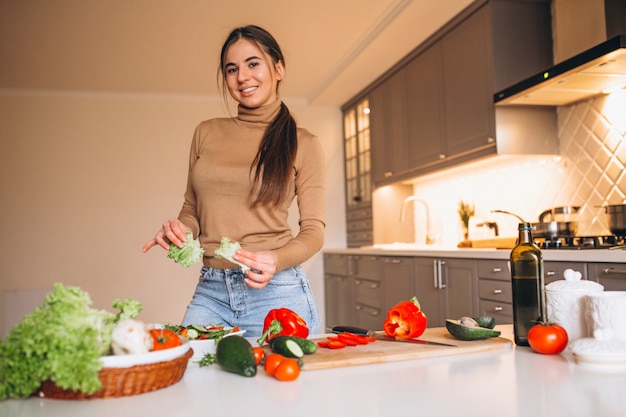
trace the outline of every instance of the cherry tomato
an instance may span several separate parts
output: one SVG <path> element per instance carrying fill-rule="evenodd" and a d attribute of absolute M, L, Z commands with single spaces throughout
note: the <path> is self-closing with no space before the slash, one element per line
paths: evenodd
<path fill-rule="evenodd" d="M 265 352 L 263 348 L 257 346 L 253 348 L 256 364 L 257 366 L 261 364 L 261 363 L 265 357 Z"/>
<path fill-rule="evenodd" d="M 153 351 L 160 350 L 176 347 L 182 344 L 180 337 L 173 331 L 168 329 L 151 329 L 149 332 L 152 337 L 153 341 Z"/>
<path fill-rule="evenodd" d="M 552 323 L 540 323 L 532 326 L 528 333 L 528 340 L 532 349 L 537 352 L 543 354 L 559 354 L 567 347 L 568 341 L 568 336 L 566 330 L 560 325 Z"/>
<path fill-rule="evenodd" d="M 265 362 L 264 367 L 266 373 L 270 376 L 274 376 L 277 368 L 280 364 L 285 358 L 283 355 L 272 353 L 265 358 Z"/>
<path fill-rule="evenodd" d="M 295 359 L 291 358 L 286 358 L 280 362 L 278 366 L 275 370 L 274 377 L 281 381 L 292 381 L 298 378 L 300 371 L 300 367 L 298 363 Z"/>

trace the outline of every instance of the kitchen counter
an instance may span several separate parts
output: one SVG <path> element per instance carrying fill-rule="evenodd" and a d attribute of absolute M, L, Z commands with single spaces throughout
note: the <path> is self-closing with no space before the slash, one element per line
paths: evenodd
<path fill-rule="evenodd" d="M 168 388 L 131 397 L 86 401 L 72 401 L 32 398 L 25 400 L 8 400 L 0 403 L 0 416 L 13 417 L 45 416 L 50 417 L 106 417 L 142 415 L 147 417 L 248 416 L 288 417 L 321 416 L 401 416 L 528 417 L 545 416 L 556 417 L 591 416 L 614 417 L 626 415 L 626 402 L 623 397 L 626 380 L 626 373 L 606 373 L 579 367 L 569 353 L 553 356 L 536 354 L 524 346 L 500 351 L 323 370 L 303 371 L 295 382 L 279 382 L 260 371 L 255 378 L 247 378 L 223 371 L 216 366 L 200 368 L 191 362 L 182 381 Z M 505 337 L 512 337 L 511 325 L 499 326 Z"/>
<path fill-rule="evenodd" d="M 511 249 L 505 249 L 473 248 L 463 248 L 428 246 L 424 245 L 416 248 L 412 248 L 408 247 L 404 248 L 384 249 L 373 246 L 359 248 L 339 249 L 324 249 L 324 253 L 350 254 L 357 255 L 396 256 L 433 257 L 476 259 L 509 259 Z M 542 251 L 544 261 L 600 262 L 626 263 L 626 250 L 590 249 L 547 249 Z"/>

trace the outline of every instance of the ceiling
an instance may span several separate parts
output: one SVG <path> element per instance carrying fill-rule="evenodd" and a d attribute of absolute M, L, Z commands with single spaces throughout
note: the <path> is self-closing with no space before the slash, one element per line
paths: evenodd
<path fill-rule="evenodd" d="M 281 96 L 304 100 L 309 104 L 338 106 L 346 102 L 473 1 L 471 0 L 241 0 L 235 1 L 217 0 L 0 0 L 0 89 L 193 95 L 217 95 L 216 72 L 221 45 L 232 28 L 247 24 L 256 24 L 269 30 L 279 41 L 286 59 L 287 75 L 281 89 Z"/>

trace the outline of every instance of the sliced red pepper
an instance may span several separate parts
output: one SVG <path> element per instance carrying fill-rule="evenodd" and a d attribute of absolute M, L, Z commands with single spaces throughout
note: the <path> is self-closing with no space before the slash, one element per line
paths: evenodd
<path fill-rule="evenodd" d="M 344 343 L 338 340 L 330 340 L 327 347 L 331 349 L 336 349 L 345 348 L 347 345 Z"/>
<path fill-rule="evenodd" d="M 270 310 L 264 320 L 264 328 L 262 336 L 257 341 L 260 346 L 276 336 L 294 336 L 303 338 L 307 338 L 309 334 L 309 330 L 304 319 L 296 313 L 286 308 L 279 308 Z"/>
<path fill-rule="evenodd" d="M 420 336 L 425 330 L 427 323 L 426 315 L 421 311 L 419 303 L 415 296 L 409 301 L 404 301 L 397 304 L 388 311 L 387 318 L 383 324 L 383 329 L 387 335 L 405 338 L 411 338 Z"/>
<path fill-rule="evenodd" d="M 356 346 L 360 344 L 353 338 L 343 334 L 338 334 L 337 338 L 339 341 L 344 343 L 349 346 Z"/>

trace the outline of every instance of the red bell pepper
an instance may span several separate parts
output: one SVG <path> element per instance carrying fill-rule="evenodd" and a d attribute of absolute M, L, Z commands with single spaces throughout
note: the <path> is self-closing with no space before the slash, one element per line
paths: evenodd
<path fill-rule="evenodd" d="M 281 308 L 277 309 L 272 309 L 265 318 L 264 323 L 264 329 L 261 338 L 257 341 L 260 346 L 264 343 L 277 336 L 294 336 L 303 338 L 307 338 L 309 334 L 309 330 L 304 319 L 296 313 L 286 308 Z"/>
<path fill-rule="evenodd" d="M 427 323 L 426 315 L 421 311 L 419 303 L 415 296 L 409 301 L 404 301 L 397 304 L 388 311 L 387 318 L 383 324 L 384 331 L 387 335 L 404 338 L 412 338 L 420 336 L 424 333 Z"/>

